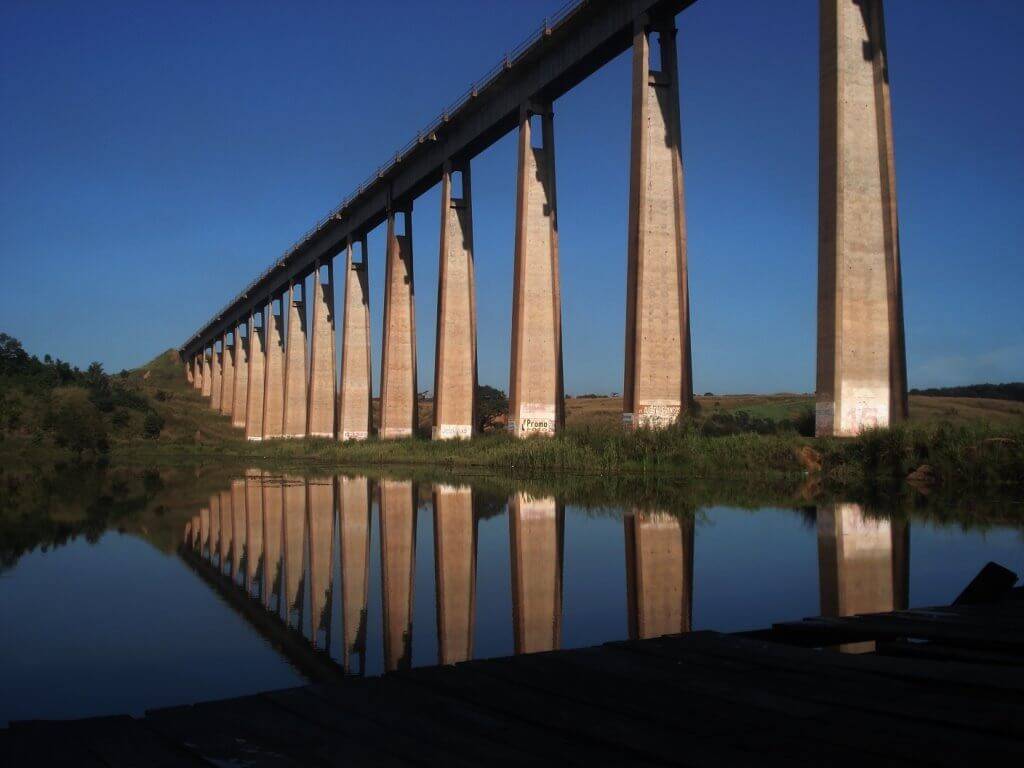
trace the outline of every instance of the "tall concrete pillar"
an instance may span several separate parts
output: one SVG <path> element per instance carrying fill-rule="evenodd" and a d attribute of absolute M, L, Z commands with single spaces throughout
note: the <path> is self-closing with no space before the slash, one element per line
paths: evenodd
<path fill-rule="evenodd" d="M 907 389 L 891 108 L 882 4 L 881 0 L 821 0 L 819 244 L 816 434 L 850 436 L 872 426 L 887 426 L 907 418 Z"/>
<path fill-rule="evenodd" d="M 820 610 L 823 616 L 834 617 L 906 609 L 909 597 L 909 535 L 907 522 L 867 516 L 861 506 L 856 504 L 830 504 L 817 507 L 817 524 L 819 565 Z M 858 652 L 873 650 L 874 643 L 855 643 L 841 646 L 840 650 Z"/>
<path fill-rule="evenodd" d="M 231 481 L 232 531 L 232 577 L 236 583 L 244 584 L 247 552 L 246 528 L 247 512 L 247 499 L 246 486 L 244 478 L 236 478 Z"/>
<path fill-rule="evenodd" d="M 684 193 L 675 31 L 672 19 L 653 25 L 643 18 L 634 31 L 631 161 L 628 235 L 627 304 L 623 401 L 623 423 L 630 428 L 661 428 L 674 424 L 692 401 L 692 389 Z M 660 61 L 652 61 L 651 34 L 659 39 Z"/>
<path fill-rule="evenodd" d="M 560 299 L 553 121 L 550 103 L 524 105 L 520 111 L 511 359 L 510 374 L 510 411 L 508 427 L 515 435 L 553 434 L 564 425 L 564 405 Z M 534 131 L 531 117 L 536 117 L 542 130 Z"/>
<path fill-rule="evenodd" d="M 266 351 L 264 339 L 263 309 L 258 312 L 261 317 L 261 325 L 258 329 L 256 325 L 257 310 L 252 310 L 248 320 L 248 392 L 246 398 L 245 423 L 245 435 L 248 440 L 263 440 L 264 393 L 266 370 Z"/>
<path fill-rule="evenodd" d="M 524 493 L 518 493 L 509 499 L 514 644 L 515 654 L 554 650 L 560 648 L 561 634 L 564 511 L 553 497 L 536 498 Z"/>
<path fill-rule="evenodd" d="M 220 413 L 224 415 L 231 416 L 233 412 L 235 358 L 236 344 L 228 344 L 228 331 L 222 335 L 222 367 Z"/>
<path fill-rule="evenodd" d="M 477 377 L 476 318 L 471 205 L 470 167 L 468 161 L 458 166 L 446 165 L 442 179 L 437 332 L 435 350 L 434 406 L 432 435 L 433 439 L 471 438 L 476 428 L 476 395 Z M 453 178 L 461 176 L 461 190 L 453 193 Z"/>
<path fill-rule="evenodd" d="M 248 338 L 241 335 L 236 324 L 235 331 L 235 362 L 233 395 L 231 417 L 232 415 L 232 426 L 244 429 L 246 424 L 248 387 L 250 343 Z"/>
<path fill-rule="evenodd" d="M 342 663 L 346 672 L 356 671 L 361 674 L 365 670 L 366 632 L 369 581 L 371 505 L 369 480 L 365 477 L 343 477 L 339 478 L 339 529 L 344 643 Z M 353 670 L 353 657 L 359 657 L 358 669 Z"/>
<path fill-rule="evenodd" d="M 263 524 L 264 553 L 261 591 L 263 605 L 268 610 L 276 609 L 281 614 L 281 603 L 284 592 L 282 562 L 283 544 L 284 494 L 282 485 L 265 474 L 262 480 Z"/>
<path fill-rule="evenodd" d="M 360 440 L 368 438 L 371 427 L 371 387 L 372 369 L 370 353 L 370 331 L 368 281 L 367 241 L 365 235 L 361 239 L 361 262 L 357 263 L 353 261 L 353 243 L 350 238 L 346 251 L 344 312 L 343 317 L 341 378 L 338 408 L 338 439 L 343 440 Z"/>
<path fill-rule="evenodd" d="M 467 486 L 452 486 L 436 484 L 433 491 L 434 517 L 436 603 L 438 636 L 438 664 L 453 664 L 472 659 L 475 605 L 477 523 L 473 507 L 472 489 Z"/>
<path fill-rule="evenodd" d="M 184 364 L 185 375 L 187 383 L 194 386 L 193 369 L 193 364 L 192 360 L 187 360 Z"/>
<path fill-rule="evenodd" d="M 224 350 L 218 352 L 215 342 L 211 347 L 211 389 L 210 394 L 211 400 L 210 405 L 211 409 L 219 412 L 222 394 L 222 365 Z"/>
<path fill-rule="evenodd" d="M 193 357 L 192 364 L 193 370 L 192 383 L 195 390 L 202 392 L 203 386 L 203 357 L 204 353 L 199 353 Z"/>
<path fill-rule="evenodd" d="M 412 238 L 412 216 L 410 207 L 401 211 L 390 210 L 388 214 L 381 391 L 381 419 L 380 436 L 384 438 L 412 437 L 417 427 L 417 381 Z M 404 232 L 399 234 L 398 227 L 404 222 Z"/>
<path fill-rule="evenodd" d="M 283 566 L 284 584 L 282 591 L 284 602 L 282 614 L 290 624 L 295 616 L 301 627 L 301 605 L 306 539 L 307 500 L 305 482 L 299 477 L 285 477 L 283 492 L 283 540 L 282 544 L 284 564 Z"/>
<path fill-rule="evenodd" d="M 384 650 L 385 670 L 391 671 L 410 668 L 412 655 L 412 622 L 416 519 L 416 492 L 412 481 L 383 480 L 380 484 L 380 525 Z"/>
<path fill-rule="evenodd" d="M 292 282 L 289 288 L 287 332 L 287 343 L 285 351 L 283 436 L 289 438 L 300 438 L 306 435 L 308 383 L 307 342 L 304 286 L 300 287 L 302 281 Z"/>
<path fill-rule="evenodd" d="M 628 624 L 630 639 L 641 639 L 688 632 L 691 628 L 692 608 L 694 521 L 692 517 L 679 517 L 663 511 L 634 510 L 623 518 L 626 550 Z"/>
<path fill-rule="evenodd" d="M 274 296 L 269 299 L 264 318 L 265 368 L 263 420 L 263 431 L 262 435 L 264 439 L 281 437 L 283 433 L 284 395 L 284 305 L 288 302 L 287 294 L 280 297 L 281 313 L 274 313 Z"/>
<path fill-rule="evenodd" d="M 321 644 L 319 640 L 320 629 L 330 633 L 330 603 L 335 504 L 335 493 L 333 476 L 308 480 L 307 487 L 308 530 L 310 539 L 309 550 L 309 564 L 311 605 L 308 614 L 308 637 L 315 647 L 328 648 L 330 643 Z"/>
<path fill-rule="evenodd" d="M 206 397 L 212 397 L 212 368 L 211 359 L 214 353 L 212 346 L 208 352 L 205 347 L 201 354 L 202 358 L 201 385 L 201 394 Z"/>
<path fill-rule="evenodd" d="M 313 299 L 307 433 L 310 437 L 334 437 L 336 422 L 335 415 L 337 380 L 335 354 L 334 288 L 332 260 L 327 260 L 325 264 L 318 262 L 315 267 L 312 279 L 313 287 Z M 321 281 L 320 269 L 326 265 L 327 277 L 326 284 Z"/>
<path fill-rule="evenodd" d="M 246 513 L 245 536 L 247 545 L 245 583 L 245 588 L 248 594 L 262 598 L 262 575 L 266 566 L 264 558 L 264 531 L 263 488 L 262 473 L 258 470 L 247 470 L 245 476 L 245 507 Z"/>

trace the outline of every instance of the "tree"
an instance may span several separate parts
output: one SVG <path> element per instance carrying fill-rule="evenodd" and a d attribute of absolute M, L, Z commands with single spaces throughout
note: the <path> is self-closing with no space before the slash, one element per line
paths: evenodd
<path fill-rule="evenodd" d="M 99 411 L 90 400 L 85 390 L 76 387 L 57 392 L 55 407 L 49 420 L 57 444 L 70 450 L 80 457 L 86 450 L 104 454 L 109 448 L 104 421 Z"/>
<path fill-rule="evenodd" d="M 0 375 L 11 375 L 24 372 L 29 365 L 30 357 L 17 339 L 5 333 L 0 333 Z"/>
<path fill-rule="evenodd" d="M 504 391 L 488 385 L 478 385 L 477 392 L 478 427 L 481 432 L 492 429 L 500 418 L 507 415 L 509 405 L 507 397 Z"/>

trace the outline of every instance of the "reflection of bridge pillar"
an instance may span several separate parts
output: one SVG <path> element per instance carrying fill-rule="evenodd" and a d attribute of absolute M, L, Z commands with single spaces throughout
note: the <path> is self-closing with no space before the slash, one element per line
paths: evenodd
<path fill-rule="evenodd" d="M 284 312 L 275 313 L 274 308 L 275 299 L 271 295 L 264 315 L 265 373 L 263 421 L 263 439 L 280 437 L 283 433 L 284 387 Z M 280 296 L 277 300 L 282 308 L 287 301 L 287 296 Z"/>
<path fill-rule="evenodd" d="M 194 515 L 191 521 L 190 539 L 189 544 L 192 550 L 196 552 L 201 552 L 201 519 L 200 515 Z"/>
<path fill-rule="evenodd" d="M 209 508 L 210 521 L 208 545 L 209 562 L 219 562 L 220 554 L 220 541 L 221 537 L 220 526 L 221 515 L 220 514 L 220 498 L 219 494 L 212 494 L 209 500 Z"/>
<path fill-rule="evenodd" d="M 244 479 L 246 520 L 245 524 L 246 556 L 245 588 L 248 594 L 262 593 L 261 575 L 266 566 L 264 561 L 263 504 L 262 473 L 258 470 L 248 470 Z"/>
<path fill-rule="evenodd" d="M 389 671 L 410 667 L 412 654 L 412 620 L 416 517 L 415 487 L 412 482 L 385 480 L 380 483 L 380 513 L 382 584 L 385 668 Z"/>
<path fill-rule="evenodd" d="M 213 350 L 210 347 L 209 353 L 205 347 L 201 354 L 201 374 L 200 378 L 201 388 L 201 394 L 206 397 L 210 397 L 212 393 L 212 370 L 211 359 Z"/>
<path fill-rule="evenodd" d="M 817 507 L 817 518 L 821 615 L 832 617 L 906 609 L 909 595 L 909 540 L 907 523 L 903 521 L 866 517 L 858 504 L 832 504 Z"/>
<path fill-rule="evenodd" d="M 318 631 L 322 628 L 329 633 L 330 602 L 335 499 L 333 478 L 309 479 L 307 486 L 308 527 L 310 539 L 309 551 L 310 563 L 310 585 L 311 605 L 308 614 L 309 638 L 314 645 L 318 645 Z"/>
<path fill-rule="evenodd" d="M 234 385 L 231 416 L 232 416 L 232 426 L 244 429 L 246 424 L 247 400 L 248 395 L 249 353 L 250 345 L 248 341 L 248 337 L 244 337 L 239 333 L 239 325 L 235 325 L 235 343 L 234 347 L 235 355 Z"/>
<path fill-rule="evenodd" d="M 231 490 L 225 490 L 218 494 L 219 503 L 218 507 L 219 511 L 220 549 L 220 572 L 225 573 L 230 573 L 233 560 L 233 542 L 232 505 Z"/>
<path fill-rule="evenodd" d="M 510 410 L 508 427 L 515 435 L 552 434 L 564 425 L 563 370 L 556 200 L 553 119 L 550 104 L 523 106 L 520 111 L 511 359 L 510 372 Z M 541 131 L 532 130 L 530 119 L 535 116 L 541 125 Z M 533 146 L 538 139 L 541 146 Z"/>
<path fill-rule="evenodd" d="M 437 592 L 438 660 L 440 664 L 452 664 L 470 659 L 472 655 L 474 624 L 477 526 L 473 506 L 472 490 L 467 486 L 454 487 L 440 484 L 434 487 L 435 580 Z"/>
<path fill-rule="evenodd" d="M 562 575 L 564 511 L 554 498 L 534 498 L 524 493 L 519 493 L 509 499 L 514 639 L 515 654 L 559 649 L 561 637 Z"/>
<path fill-rule="evenodd" d="M 370 352 L 370 335 L 367 254 L 367 242 L 365 235 L 360 239 L 361 263 L 353 262 L 353 242 L 350 237 L 346 250 L 345 291 L 342 339 L 342 359 L 338 411 L 339 415 L 338 436 L 339 440 L 364 439 L 369 436 L 371 425 L 371 384 L 372 370 Z"/>
<path fill-rule="evenodd" d="M 262 310 L 252 310 L 248 320 L 248 392 L 246 398 L 245 423 L 245 435 L 248 440 L 262 440 L 263 434 L 265 370 L 266 356 L 262 323 L 260 328 L 256 327 L 257 312 L 262 317 Z"/>
<path fill-rule="evenodd" d="M 283 515 L 284 519 L 282 544 L 284 559 L 283 569 L 284 577 L 284 585 L 282 592 L 284 599 L 284 616 L 289 620 L 293 612 L 298 612 L 301 608 L 302 586 L 304 567 L 306 508 L 307 501 L 305 483 L 301 478 L 286 478 L 283 493 Z"/>
<path fill-rule="evenodd" d="M 231 484 L 232 528 L 233 555 L 232 560 L 232 576 L 236 582 L 244 580 L 244 572 L 247 544 L 246 537 L 247 501 L 246 484 L 244 479 L 232 479 Z"/>
<path fill-rule="evenodd" d="M 207 506 L 200 509 L 200 554 L 205 557 L 210 553 L 210 510 Z"/>
<path fill-rule="evenodd" d="M 367 605 L 369 577 L 371 508 L 370 503 L 369 480 L 364 477 L 340 477 L 339 482 L 339 526 L 344 644 L 342 663 L 346 671 L 351 671 L 351 656 L 358 655 L 360 660 L 358 672 L 363 672 L 365 663 Z"/>
<path fill-rule="evenodd" d="M 222 394 L 222 362 L 224 353 L 223 348 L 218 353 L 217 346 L 217 341 L 211 347 L 211 389 L 210 394 L 211 400 L 210 405 L 211 409 L 219 412 Z"/>
<path fill-rule="evenodd" d="M 304 437 L 306 433 L 307 415 L 308 380 L 306 317 L 305 304 L 305 289 L 303 280 L 291 282 L 288 299 L 287 344 L 285 351 L 283 437 L 292 438 Z"/>
<path fill-rule="evenodd" d="M 651 512 L 638 510 L 624 516 L 627 577 L 627 601 L 630 639 L 641 639 L 691 631 L 694 523 L 691 517 L 680 518 L 665 512 Z"/>
<path fill-rule="evenodd" d="M 440 255 L 438 294 L 438 313 L 435 352 L 435 367 L 433 439 L 468 438 L 472 436 L 476 425 L 475 395 L 477 376 L 476 321 L 471 206 L 470 170 L 467 162 L 455 168 L 447 164 L 442 175 Z M 453 193 L 453 177 L 457 173 L 461 178 L 461 192 Z"/>
<path fill-rule="evenodd" d="M 820 117 L 818 313 L 816 433 L 820 435 L 855 435 L 868 426 L 885 426 L 907 418 L 906 372 L 891 110 L 882 0 L 821 0 Z"/>
<path fill-rule="evenodd" d="M 324 263 L 316 262 L 312 278 L 313 289 L 313 317 L 312 321 L 307 435 L 317 437 L 333 437 L 335 428 L 336 383 L 334 297 L 333 264 L 330 259 Z M 326 266 L 327 278 L 326 285 L 321 281 L 320 270 Z"/>
<path fill-rule="evenodd" d="M 387 222 L 387 239 L 381 391 L 381 421 L 380 436 L 384 438 L 413 436 L 417 426 L 417 386 L 414 287 L 412 239 L 412 217 L 411 206 L 401 211 L 389 210 Z M 404 233 L 398 234 L 399 218 L 404 224 Z"/>
<path fill-rule="evenodd" d="M 645 29 L 646 18 L 634 30 L 632 134 L 628 245 L 626 344 L 623 398 L 623 422 L 630 427 L 664 427 L 674 423 L 692 400 L 685 213 L 677 75 L 675 29 L 671 20 Z M 660 62 L 652 62 L 650 36 L 657 33 L 660 45 Z"/>
<path fill-rule="evenodd" d="M 268 610 L 272 608 L 274 595 L 278 596 L 280 602 L 284 593 L 282 561 L 283 521 L 283 487 L 277 482 L 268 482 L 268 477 L 264 476 L 262 483 L 263 521 L 263 568 L 261 589 L 263 604 Z"/>
<path fill-rule="evenodd" d="M 228 344 L 228 335 L 229 331 L 225 331 L 222 337 L 222 364 L 220 414 L 230 416 L 233 412 L 235 357 L 236 344 Z"/>

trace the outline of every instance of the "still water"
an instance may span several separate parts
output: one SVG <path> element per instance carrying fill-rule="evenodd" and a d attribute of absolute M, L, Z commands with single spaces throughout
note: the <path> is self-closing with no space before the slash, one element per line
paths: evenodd
<path fill-rule="evenodd" d="M 635 507 L 601 500 L 599 493 L 548 492 L 500 478 L 405 479 L 351 474 L 305 477 L 253 470 L 213 478 L 189 472 L 99 473 L 93 477 L 7 477 L 0 529 L 0 723 L 23 719 L 77 717 L 144 710 L 395 669 L 705 629 L 736 632 L 812 615 L 840 615 L 950 602 L 984 564 L 992 560 L 1024 573 L 1024 535 L 1009 515 L 979 522 L 979 515 L 892 513 L 852 502 L 803 507 L 660 503 L 657 492 Z"/>

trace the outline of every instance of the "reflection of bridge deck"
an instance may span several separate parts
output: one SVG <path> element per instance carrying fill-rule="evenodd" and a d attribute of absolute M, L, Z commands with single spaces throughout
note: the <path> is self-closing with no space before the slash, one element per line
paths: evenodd
<path fill-rule="evenodd" d="M 947 765 L 1002 763 L 1010 754 L 1024 755 L 1024 595 L 1019 587 L 1000 602 L 807 621 L 740 636 L 700 632 L 414 670 L 150 712 L 144 719 L 108 718 L 67 722 L 16 724 L 0 734 L 0 752 L 18 765 L 387 765 L 432 764 L 456 765 L 548 763 L 717 765 L 915 763 Z M 873 640 L 877 654 L 849 655 L 808 648 Z M 196 557 L 198 570 L 213 567 Z"/>

